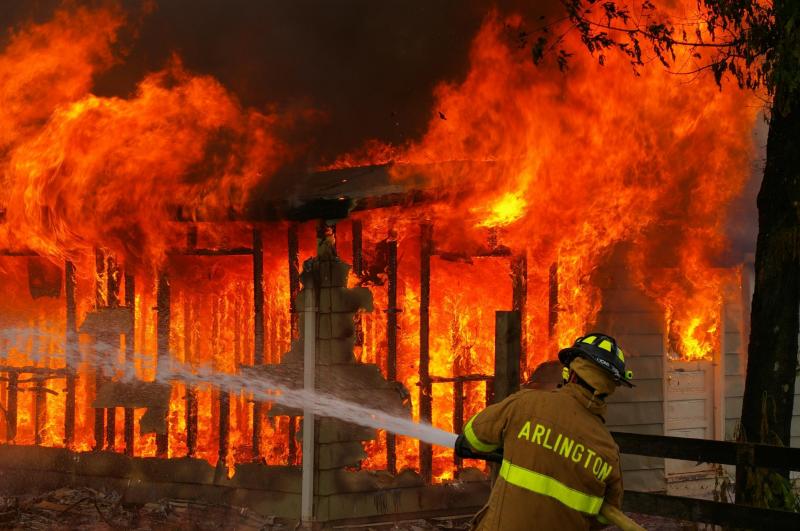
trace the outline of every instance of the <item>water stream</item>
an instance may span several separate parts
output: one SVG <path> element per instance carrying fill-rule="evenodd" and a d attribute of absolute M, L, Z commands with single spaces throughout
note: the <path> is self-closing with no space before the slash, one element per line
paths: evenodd
<path fill-rule="evenodd" d="M 334 394 L 311 390 L 295 389 L 266 375 L 250 372 L 238 374 L 221 373 L 213 370 L 208 364 L 192 365 L 170 358 L 159 360 L 156 381 L 167 385 L 177 380 L 193 386 L 211 385 L 228 392 L 237 393 L 243 390 L 258 401 L 278 403 L 291 408 L 311 410 L 315 415 L 334 418 L 369 428 L 381 429 L 436 445 L 453 448 L 457 436 L 428 424 L 415 422 L 411 419 L 388 414 L 382 411 L 337 398 Z M 106 375 L 122 381 L 136 381 L 136 358 L 141 359 L 145 365 L 152 364 L 153 356 L 148 354 L 135 353 L 132 360 L 123 361 L 119 359 L 119 347 L 97 341 L 87 348 L 82 346 L 73 353 L 64 348 L 70 365 L 75 367 L 87 363 L 102 371 Z M 0 337 L 35 361 L 39 362 L 54 355 L 41 349 L 24 348 L 32 343 L 40 345 L 56 341 L 65 342 L 64 338 L 33 329 L 5 329 L 0 332 Z M 84 355 L 81 350 L 87 350 L 100 355 Z"/>

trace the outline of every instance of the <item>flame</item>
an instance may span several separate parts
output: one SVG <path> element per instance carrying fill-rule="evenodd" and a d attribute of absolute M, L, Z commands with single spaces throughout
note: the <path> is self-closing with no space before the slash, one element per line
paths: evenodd
<path fill-rule="evenodd" d="M 713 265 L 724 246 L 724 207 L 742 190 L 753 151 L 748 134 L 758 111 L 749 96 L 700 77 L 688 84 L 653 67 L 634 80 L 625 64 L 611 62 L 602 69 L 589 58 L 576 57 L 565 75 L 554 67 L 534 68 L 526 51 L 514 45 L 522 19 L 492 13 L 475 37 L 465 78 L 438 85 L 428 129 L 420 139 L 396 147 L 372 140 L 328 167 L 391 163 L 392 178 L 402 182 L 422 172 L 439 201 L 417 208 L 390 208 L 355 215 L 364 225 L 364 250 L 368 274 L 349 282 L 371 287 L 377 311 L 360 316 L 363 341 L 354 354 L 361 363 L 375 363 L 387 374 L 387 311 L 385 243 L 390 236 L 398 241 L 398 323 L 397 378 L 411 394 L 411 415 L 419 420 L 420 221 L 434 221 L 436 251 L 431 263 L 430 374 L 443 378 L 493 373 L 494 311 L 513 308 L 512 262 L 527 258 L 526 369 L 528 373 L 595 323 L 603 304 L 598 271 L 622 246 L 632 281 L 662 307 L 670 355 L 682 360 L 711 358 L 719 348 L 721 292 L 728 273 Z M 233 373 L 254 362 L 252 265 L 247 257 L 190 257 L 172 252 L 187 247 L 187 221 L 216 216 L 222 219 L 245 208 L 251 191 L 297 153 L 278 134 L 299 118 L 290 114 L 246 108 L 216 79 L 188 71 L 175 56 L 163 70 L 146 75 L 128 98 L 92 95 L 92 78 L 118 61 L 117 33 L 127 22 L 116 8 L 58 10 L 51 21 L 16 29 L 0 55 L 0 206 L 6 209 L 0 229 L 0 249 L 30 249 L 60 264 L 68 257 L 78 267 L 78 323 L 95 307 L 95 248 L 101 248 L 136 276 L 135 322 L 136 370 L 142 380 L 154 380 L 162 363 L 211 364 L 218 372 Z M 285 223 L 265 224 L 265 363 L 278 363 L 292 340 Z M 62 338 L 67 330 L 62 299 L 33 300 L 24 288 L 25 266 L 19 257 L 0 256 L 2 326 L 41 330 Z M 198 412 L 196 457 L 218 464 L 221 392 L 205 385 L 193 389 L 173 383 L 168 417 L 170 457 L 188 454 L 187 395 L 196 396 Z M 63 446 L 64 395 L 47 395 L 40 418 L 34 418 L 34 393 L 21 392 L 16 444 L 34 444 L 38 424 L 42 445 Z M 90 338 L 80 338 L 85 363 L 78 367 L 75 450 L 93 448 L 95 380 Z M 229 449 L 223 464 L 231 473 L 236 463 L 254 460 L 251 398 L 245 391 L 230 395 Z M 250 245 L 248 223 L 194 223 L 199 249 Z M 287 464 L 289 457 L 289 419 L 264 416 L 260 454 L 268 464 Z M 160 269 L 171 273 L 169 358 L 158 359 L 156 340 L 157 277 Z M 454 385 L 432 383 L 433 423 L 443 429 L 456 430 Z M 33 335 L 0 348 L 7 365 L 32 365 L 31 352 L 42 348 Z M 464 382 L 464 422 L 486 404 L 486 382 Z M 397 437 L 397 468 L 419 469 L 418 441 Z M 435 448 L 433 476 L 440 482 L 455 476 L 452 451 Z M 386 433 L 366 446 L 365 469 L 386 467 Z M 156 456 L 156 436 L 141 433 L 139 408 L 135 413 L 135 456 Z M 301 259 L 315 254 L 314 224 L 300 226 Z M 54 340 L 38 367 L 63 368 L 65 354 Z M 339 224 L 337 238 L 341 259 L 352 262 L 347 220 Z M 114 449 L 122 450 L 122 412 L 118 409 Z M 63 380 L 52 379 L 46 385 L 58 388 Z"/>
<path fill-rule="evenodd" d="M 472 44 L 469 70 L 463 81 L 438 85 L 428 129 L 421 139 L 399 147 L 370 142 L 360 151 L 340 158 L 333 166 L 386 162 L 386 154 L 394 154 L 393 176 L 400 181 L 425 173 L 429 184 L 447 203 L 434 209 L 438 231 L 467 248 L 483 236 L 464 230 L 465 215 L 473 218 L 475 227 L 501 227 L 503 244 L 529 256 L 529 299 L 548 300 L 547 281 L 550 265 L 556 264 L 558 285 L 558 320 L 552 338 L 547 338 L 544 311 L 532 308 L 532 340 L 550 342 L 545 359 L 586 330 L 595 320 L 601 308 L 601 295 L 592 277 L 620 243 L 633 246 L 627 259 L 637 285 L 660 303 L 667 317 L 673 351 L 686 358 L 708 357 L 717 344 L 719 276 L 712 264 L 724 247 L 725 206 L 740 192 L 748 175 L 753 148 L 749 135 L 759 110 L 752 96 L 728 85 L 721 92 L 710 78 L 699 78 L 688 83 L 657 68 L 645 69 L 639 78 L 632 77 L 623 60 L 600 67 L 590 57 L 574 57 L 570 70 L 563 75 L 554 67 L 533 68 L 526 50 L 513 45 L 521 30 L 521 17 L 502 18 L 496 13 L 490 14 Z M 568 36 L 565 44 L 580 49 L 576 36 Z"/>
<path fill-rule="evenodd" d="M 245 108 L 214 78 L 189 72 L 175 55 L 163 70 L 144 76 L 130 97 L 103 97 L 91 93 L 94 76 L 120 61 L 116 34 L 129 25 L 118 6 L 110 2 L 96 10 L 69 5 L 57 11 L 49 22 L 25 25 L 14 32 L 0 55 L 0 165 L 2 175 L 0 249 L 32 251 L 49 258 L 60 267 L 69 258 L 78 270 L 78 324 L 93 307 L 96 289 L 104 301 L 108 295 L 103 276 L 95 275 L 94 249 L 114 257 L 125 271 L 136 274 L 137 291 L 134 309 L 137 376 L 152 381 L 159 371 L 156 350 L 156 272 L 164 267 L 173 273 L 170 350 L 181 362 L 210 363 L 221 372 L 235 372 L 241 364 L 252 364 L 252 270 L 245 259 L 177 259 L 167 251 L 186 247 L 186 224 L 175 223 L 178 218 L 228 217 L 245 207 L 249 192 L 292 156 L 292 150 L 278 138 L 278 129 L 291 125 L 297 114 Z M 267 361 L 276 363 L 289 346 L 288 286 L 285 253 L 265 265 L 268 280 Z M 2 315 L 16 316 L 14 321 L 3 320 L 3 326 L 31 327 L 64 338 L 66 327 L 62 300 L 45 299 L 32 308 L 28 294 L 8 288 Z M 47 395 L 40 419 L 32 419 L 34 393 L 20 392 L 20 414 L 15 443 L 34 444 L 33 425 L 39 424 L 42 444 L 63 446 L 65 397 Z M 90 450 L 94 445 L 94 375 L 90 338 L 81 337 L 86 364 L 78 367 L 75 450 Z M 198 433 L 196 455 L 215 464 L 218 456 L 219 392 L 206 388 L 197 389 Z M 251 459 L 252 422 L 249 396 L 244 393 L 230 396 L 230 447 L 227 464 Z M 186 386 L 173 385 L 168 416 L 170 457 L 186 454 Z M 239 244 L 231 234 L 250 234 L 251 226 L 201 229 L 199 245 L 213 247 Z M 4 362 L 18 366 L 33 365 L 30 353 L 42 349 L 32 338 L 3 354 Z M 2 258 L 0 269 L 8 286 L 19 286 L 26 275 L 19 258 Z M 142 410 L 136 410 L 135 455 L 156 455 L 155 435 L 139 433 Z M 286 444 L 266 436 L 263 450 L 269 462 L 285 462 Z M 63 368 L 65 355 L 52 345 L 53 353 L 35 365 Z M 115 449 L 122 449 L 122 409 L 117 411 Z M 264 431 L 279 430 L 268 421 Z M 61 386 L 55 378 L 45 384 Z"/>
<path fill-rule="evenodd" d="M 473 208 L 472 213 L 477 215 L 481 220 L 477 226 L 492 227 L 505 226 L 511 224 L 524 217 L 527 202 L 520 193 L 507 192 L 493 203 L 486 212 L 481 212 L 480 208 Z"/>
<path fill-rule="evenodd" d="M 114 8 L 96 9 L 77 7 L 73 9 L 58 9 L 50 21 L 40 24 L 29 24 L 12 32 L 8 43 L 0 56 L 0 149 L 4 150 L 37 131 L 55 109 L 83 97 L 91 87 L 94 75 L 117 62 L 112 49 L 117 40 L 117 33 L 124 21 L 120 11 Z M 0 164 L 8 160 L 3 157 Z"/>
<path fill-rule="evenodd" d="M 215 79 L 189 74 L 176 60 L 164 71 L 150 75 L 141 82 L 133 99 L 104 98 L 91 95 L 56 110 L 38 134 L 13 148 L 6 177 L 9 187 L 6 201 L 9 230 L 32 249 L 45 255 L 63 255 L 64 249 L 87 252 L 98 245 L 129 261 L 157 264 L 163 261 L 167 248 L 176 246 L 174 231 L 165 230 L 175 218 L 174 199 L 181 197 L 183 205 L 207 215 L 243 205 L 247 190 L 278 165 L 283 147 L 268 133 L 274 118 L 252 110 L 245 112 Z"/>

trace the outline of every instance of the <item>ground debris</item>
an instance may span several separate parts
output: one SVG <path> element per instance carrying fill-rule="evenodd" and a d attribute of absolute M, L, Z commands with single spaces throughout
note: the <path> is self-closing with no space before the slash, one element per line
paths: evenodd
<path fill-rule="evenodd" d="M 140 529 L 208 530 L 266 531 L 286 529 L 277 525 L 273 516 L 263 516 L 248 509 L 218 504 L 213 504 L 191 500 L 165 499 L 158 502 L 144 504 L 140 511 Z"/>
<path fill-rule="evenodd" d="M 82 486 L 81 488 L 62 488 L 42 494 L 13 497 L 0 497 L 0 528 L 19 530 L 97 530 L 129 528 L 134 516 L 122 507 L 120 495 L 114 492 L 108 493 L 99 492 Z"/>
<path fill-rule="evenodd" d="M 120 530 L 153 531 L 161 530 L 180 531 L 225 530 L 248 531 L 288 531 L 292 528 L 279 524 L 274 517 L 261 515 L 245 508 L 189 500 L 167 499 L 143 505 L 124 505 L 120 494 L 116 492 L 101 492 L 88 488 L 63 488 L 36 495 L 0 496 L 0 529 L 20 531 L 97 531 Z"/>
<path fill-rule="evenodd" d="M 51 531 L 113 531 L 120 530 L 143 531 L 292 531 L 296 529 L 293 523 L 281 521 L 273 516 L 264 516 L 246 508 L 187 499 L 164 499 L 142 505 L 123 504 L 120 492 L 103 492 L 84 487 L 59 489 L 40 494 L 0 496 L 0 530 Z M 470 515 L 401 520 L 384 520 L 353 525 L 334 525 L 331 530 L 342 531 L 456 531 L 469 529 Z M 632 518 L 649 530 L 698 529 L 694 524 L 649 516 L 630 514 Z"/>

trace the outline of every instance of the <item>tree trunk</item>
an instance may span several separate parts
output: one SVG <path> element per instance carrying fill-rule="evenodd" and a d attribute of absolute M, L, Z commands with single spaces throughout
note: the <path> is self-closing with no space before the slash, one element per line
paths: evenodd
<path fill-rule="evenodd" d="M 800 144 L 800 104 L 795 97 L 794 105 L 783 105 L 785 96 L 778 86 L 774 103 L 767 144 L 767 156 L 762 185 L 758 197 L 759 225 L 755 265 L 755 291 L 753 296 L 747 370 L 741 421 L 741 439 L 748 441 L 789 446 L 796 375 L 798 364 L 798 336 L 800 325 Z M 737 469 L 737 502 L 763 506 L 776 493 L 764 492 L 776 485 L 775 478 L 740 465 Z"/>

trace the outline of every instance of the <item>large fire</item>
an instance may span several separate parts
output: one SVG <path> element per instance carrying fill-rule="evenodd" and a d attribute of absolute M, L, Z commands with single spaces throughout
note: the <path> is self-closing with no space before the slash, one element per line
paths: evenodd
<path fill-rule="evenodd" d="M 397 147 L 370 140 L 362 152 L 344 155 L 328 168 L 391 162 L 392 177 L 401 182 L 424 167 L 426 187 L 436 199 L 423 208 L 375 210 L 353 216 L 363 224 L 364 273 L 350 281 L 372 287 L 377 312 L 361 316 L 362 341 L 355 353 L 359 361 L 378 364 L 386 374 L 388 312 L 398 310 L 397 378 L 411 392 L 414 417 L 419 419 L 420 222 L 434 222 L 434 250 L 431 269 L 430 375 L 441 379 L 493 373 L 494 311 L 512 307 L 512 263 L 527 259 L 526 374 L 592 325 L 603 305 L 592 275 L 620 243 L 628 244 L 627 262 L 635 283 L 662 306 L 671 354 L 678 359 L 710 359 L 719 347 L 722 270 L 714 267 L 714 258 L 724 247 L 725 206 L 739 193 L 747 177 L 757 105 L 737 90 L 719 90 L 710 78 L 685 81 L 654 67 L 634 79 L 625 63 L 599 65 L 576 56 L 567 74 L 550 67 L 533 68 L 527 49 L 518 47 L 521 18 L 490 14 L 472 43 L 469 72 L 462 81 L 438 85 L 429 126 L 422 138 Z M 249 247 L 252 224 L 187 223 L 216 216 L 232 218 L 245 207 L 249 192 L 297 153 L 278 134 L 298 117 L 245 107 L 216 79 L 188 71 L 176 55 L 163 70 L 147 75 L 128 98 L 92 95 L 92 76 L 122 60 L 115 48 L 118 31 L 127 24 L 120 9 L 63 8 L 50 21 L 14 30 L 0 56 L 0 208 L 0 278 L 4 291 L 0 311 L 3 326 L 30 332 L 0 343 L 2 365 L 65 368 L 62 339 L 67 329 L 62 298 L 42 297 L 32 301 L 26 283 L 31 267 L 62 267 L 67 259 L 77 267 L 77 323 L 96 307 L 124 305 L 125 279 L 109 294 L 107 272 L 97 270 L 97 250 L 137 280 L 134 308 L 137 371 L 143 380 L 153 379 L 160 363 L 212 364 L 216 371 L 231 372 L 254 363 L 253 270 L 249 256 L 188 256 L 179 250 Z M 293 337 L 285 223 L 264 224 L 264 362 L 278 363 Z M 190 454 L 187 407 L 193 399 L 197 409 L 197 437 L 192 454 L 215 464 L 220 457 L 221 392 L 210 387 L 193 389 L 175 382 L 170 399 L 168 456 Z M 16 435 L 0 423 L 0 437 L 22 444 L 65 445 L 63 379 L 47 380 L 36 419 L 36 392 L 20 392 Z M 78 368 L 74 450 L 91 450 L 95 444 L 93 399 L 96 383 L 89 338 L 80 337 L 85 363 Z M 228 466 L 253 459 L 253 406 L 244 391 L 230 397 Z M 272 465 L 297 459 L 287 417 L 264 418 L 259 456 Z M 162 271 L 170 272 L 169 359 L 157 357 L 157 285 Z M 433 423 L 453 430 L 456 412 L 454 384 L 432 384 Z M 388 308 L 385 244 L 390 237 L 398 243 L 397 309 Z M 486 404 L 486 381 L 463 382 L 464 420 Z M 397 438 L 397 468 L 419 468 L 418 441 Z M 367 445 L 366 468 L 386 468 L 386 434 Z M 434 449 L 434 477 L 451 478 L 454 470 L 451 451 Z M 342 260 L 353 261 L 349 219 L 337 226 L 337 246 Z M 135 455 L 156 456 L 156 436 L 141 433 L 135 422 Z M 313 222 L 300 226 L 300 259 L 314 254 Z M 122 415 L 116 415 L 114 451 L 124 450 Z M 548 307 L 554 282 L 558 289 L 557 307 Z M 6 405 L 9 385 L 0 381 L 0 397 Z M 43 359 L 33 361 L 33 352 L 47 352 Z"/>

